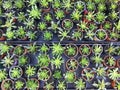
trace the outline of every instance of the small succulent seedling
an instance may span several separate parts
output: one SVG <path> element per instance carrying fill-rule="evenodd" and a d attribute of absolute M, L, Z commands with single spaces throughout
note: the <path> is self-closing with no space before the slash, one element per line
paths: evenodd
<path fill-rule="evenodd" d="M 98 82 L 96 84 L 94 81 L 93 86 L 94 86 L 100 90 L 101 90 L 105 89 L 106 90 L 106 85 L 107 86 L 111 84 L 109 82 L 105 82 L 103 78 L 102 80 L 98 80 Z"/>
<path fill-rule="evenodd" d="M 63 10 L 57 10 L 56 12 L 55 10 L 55 15 L 56 19 L 60 20 L 59 19 L 61 20 L 62 19 L 65 17 L 64 11 L 63 13 Z"/>
<path fill-rule="evenodd" d="M 30 77 L 34 75 L 35 75 L 36 71 L 36 68 L 34 66 L 30 66 L 30 65 L 26 67 L 25 74 L 28 76 L 26 77 Z"/>
<path fill-rule="evenodd" d="M 79 79 L 75 81 L 75 85 L 76 89 L 81 90 L 86 88 L 86 84 L 81 77 L 80 79 Z"/>
<path fill-rule="evenodd" d="M 56 56 L 58 57 L 53 57 L 52 61 L 50 62 L 54 65 L 55 65 L 56 68 L 60 68 L 62 64 L 63 62 L 64 64 L 64 61 L 61 56 Z"/>
<path fill-rule="evenodd" d="M 4 69 L 2 70 L 1 68 L 0 73 L 0 82 L 1 82 L 7 78 L 7 73 L 6 69 Z"/>
<path fill-rule="evenodd" d="M 65 90 L 66 88 L 65 82 L 63 81 L 58 81 L 57 89 L 58 88 L 60 90 Z"/>
<path fill-rule="evenodd" d="M 41 14 L 41 10 L 38 9 L 37 5 L 33 6 L 32 6 L 31 10 L 28 10 L 29 14 L 29 17 L 35 19 L 40 19 Z"/>
<path fill-rule="evenodd" d="M 60 45 L 62 44 L 58 43 L 58 44 L 53 43 L 52 50 L 52 54 L 56 56 L 58 55 L 62 55 L 64 51 L 64 47 Z"/>
<path fill-rule="evenodd" d="M 75 80 L 75 73 L 73 72 L 69 72 L 69 71 L 65 73 L 65 78 L 66 82 L 71 83 L 73 83 Z"/>
<path fill-rule="evenodd" d="M 26 83 L 26 85 L 27 89 L 36 90 L 39 86 L 39 84 L 37 80 L 35 79 L 28 79 Z"/>
<path fill-rule="evenodd" d="M 53 75 L 54 78 L 57 79 L 61 79 L 62 78 L 62 74 L 61 70 L 56 70 Z"/>
<path fill-rule="evenodd" d="M 48 55 L 44 54 L 41 54 L 37 57 L 38 60 L 38 64 L 40 67 L 47 66 L 45 67 L 49 66 L 50 61 L 50 57 Z"/>

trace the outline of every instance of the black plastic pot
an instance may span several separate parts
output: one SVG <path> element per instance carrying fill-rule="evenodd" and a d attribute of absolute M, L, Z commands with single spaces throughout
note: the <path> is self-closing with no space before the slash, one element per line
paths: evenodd
<path fill-rule="evenodd" d="M 78 52 L 78 47 L 74 44 L 69 44 L 67 45 L 66 46 L 66 50 L 65 48 L 64 54 L 68 57 L 73 57 L 77 56 Z M 70 47 L 74 48 L 75 52 L 75 54 L 74 55 L 70 55 L 68 54 L 68 50 Z"/>
<path fill-rule="evenodd" d="M 17 66 L 12 66 L 9 71 L 9 74 L 10 78 L 15 80 L 21 78 L 23 74 L 23 71 L 21 67 Z M 12 77 L 11 73 L 13 73 L 12 70 L 16 69 L 14 68 L 18 68 L 20 73 L 20 76 L 18 77 Z"/>
<path fill-rule="evenodd" d="M 14 81 L 14 88 L 17 89 L 15 85 L 17 81 L 18 82 L 19 81 L 24 83 L 23 86 L 18 90 L 25 90 L 26 84 L 26 80 L 24 78 L 20 78 Z"/>

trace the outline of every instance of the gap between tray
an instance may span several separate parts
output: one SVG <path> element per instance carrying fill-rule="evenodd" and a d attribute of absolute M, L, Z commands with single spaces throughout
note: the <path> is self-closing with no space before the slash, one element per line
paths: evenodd
<path fill-rule="evenodd" d="M 73 43 L 77 45 L 84 44 L 90 44 L 88 45 L 96 44 L 100 44 L 104 45 L 111 44 L 116 45 L 120 45 L 120 41 L 118 42 L 112 42 L 98 41 L 93 41 L 95 42 L 91 41 L 81 41 L 77 42 L 73 41 L 67 41 L 63 42 L 55 41 L 45 41 L 47 42 L 43 41 L 0 41 L 0 43 L 6 43 L 4 42 L 14 45 L 20 44 L 24 45 L 34 43 L 36 43 L 36 45 L 40 45 L 44 43 L 51 45 L 54 43 L 59 43 L 63 45 L 70 44 L 68 43 Z"/>

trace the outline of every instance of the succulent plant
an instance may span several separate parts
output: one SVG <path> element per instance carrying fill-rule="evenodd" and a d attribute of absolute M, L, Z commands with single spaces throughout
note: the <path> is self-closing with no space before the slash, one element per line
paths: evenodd
<path fill-rule="evenodd" d="M 104 3 L 99 3 L 98 6 L 98 11 L 100 11 L 101 12 L 106 10 L 106 7 Z"/>
<path fill-rule="evenodd" d="M 20 9 L 24 7 L 24 1 L 22 0 L 17 0 L 13 2 L 16 4 L 14 4 L 16 8 Z"/>
<path fill-rule="evenodd" d="M 65 90 L 66 89 L 65 82 L 63 81 L 59 81 L 57 87 L 59 90 Z"/>
<path fill-rule="evenodd" d="M 43 34 L 44 41 L 45 40 L 52 40 L 53 36 L 53 35 L 54 34 L 49 31 L 45 31 Z"/>
<path fill-rule="evenodd" d="M 85 3 L 81 1 L 77 1 L 74 5 L 74 7 L 80 11 L 83 11 L 85 6 Z"/>
<path fill-rule="evenodd" d="M 86 83 L 82 80 L 84 79 L 79 78 L 81 79 L 79 79 L 75 81 L 75 85 L 76 89 L 81 90 L 86 88 Z"/>
<path fill-rule="evenodd" d="M 47 24 L 45 22 L 41 22 L 38 24 L 38 28 L 42 31 L 47 29 Z"/>
<path fill-rule="evenodd" d="M 31 10 L 28 10 L 29 14 L 29 17 L 35 19 L 40 19 L 41 13 L 42 12 L 38 9 L 37 5 L 33 5 L 35 6 L 32 6 Z"/>
<path fill-rule="evenodd" d="M 109 82 L 105 82 L 103 78 L 102 80 L 98 80 L 98 82 L 96 84 L 94 81 L 93 86 L 94 86 L 100 90 L 101 90 L 105 89 L 106 90 L 106 85 L 107 86 L 111 84 Z"/>
<path fill-rule="evenodd" d="M 4 54 L 5 53 L 9 52 L 10 48 L 12 48 L 12 46 L 9 46 L 6 42 L 4 43 L 0 43 L 0 55 Z"/>
<path fill-rule="evenodd" d="M 44 8 L 48 8 L 49 7 L 49 3 L 48 0 L 41 0 L 39 1 L 42 7 Z"/>
<path fill-rule="evenodd" d="M 49 69 L 50 68 L 43 67 L 39 69 L 37 73 L 38 79 L 44 81 L 46 81 L 50 78 L 51 72 Z"/>
<path fill-rule="evenodd" d="M 60 20 L 59 19 L 61 20 L 62 19 L 66 16 L 65 15 L 63 11 L 64 10 L 59 10 L 59 8 L 56 12 L 55 10 L 55 15 L 56 19 Z"/>
<path fill-rule="evenodd" d="M 53 5 L 52 3 L 53 8 L 57 9 L 61 8 L 61 2 L 58 0 L 54 0 Z"/>
<path fill-rule="evenodd" d="M 2 2 L 4 4 L 2 5 L 5 10 L 12 9 L 13 7 L 13 5 L 11 1 L 10 0 Z"/>
<path fill-rule="evenodd" d="M 89 64 L 89 58 L 84 56 L 83 56 L 79 58 L 79 63 L 82 68 L 86 68 Z"/>
<path fill-rule="evenodd" d="M 59 30 L 59 32 L 57 33 L 59 33 L 58 37 L 60 38 L 60 41 L 64 41 L 62 40 L 67 39 L 70 37 L 69 34 L 70 31 L 68 30 Z"/>
<path fill-rule="evenodd" d="M 100 65 L 103 61 L 102 57 L 99 55 L 95 55 L 91 58 L 96 65 L 96 67 Z"/>
<path fill-rule="evenodd" d="M 49 66 L 50 61 L 50 57 L 49 56 L 44 54 L 40 54 L 37 59 L 38 59 L 38 64 L 40 67 L 47 66 L 45 67 Z"/>
<path fill-rule="evenodd" d="M 47 22 L 51 22 L 52 21 L 52 17 L 51 13 L 45 13 L 44 20 Z"/>
<path fill-rule="evenodd" d="M 94 2 L 90 1 L 88 1 L 86 5 L 88 11 L 95 11 L 96 7 Z"/>
<path fill-rule="evenodd" d="M 18 89 L 18 90 L 23 88 L 25 84 L 23 81 L 17 80 L 15 83 L 15 88 Z"/>
<path fill-rule="evenodd" d="M 48 83 L 46 81 L 44 88 L 48 90 L 53 89 L 54 88 L 53 83 L 54 82 Z"/>
<path fill-rule="evenodd" d="M 58 57 L 53 57 L 52 61 L 50 62 L 54 65 L 55 65 L 56 68 L 60 68 L 62 64 L 63 62 L 64 64 L 64 61 L 61 56 L 56 56 Z"/>
<path fill-rule="evenodd" d="M 1 82 L 6 79 L 7 79 L 7 72 L 4 68 L 3 71 L 1 68 L 0 73 L 0 82 Z"/>
<path fill-rule="evenodd" d="M 87 28 L 87 23 L 83 21 L 82 21 L 78 24 L 77 24 L 79 27 L 81 31 L 87 31 L 88 27 Z"/>
<path fill-rule="evenodd" d="M 57 70 L 53 73 L 53 77 L 56 79 L 61 79 L 62 78 L 62 74 L 61 70 Z"/>
<path fill-rule="evenodd" d="M 89 82 L 90 81 L 94 78 L 94 74 L 93 70 L 92 70 L 89 68 L 85 68 L 84 70 L 83 68 L 83 72 L 82 75 L 83 79 Z"/>
<path fill-rule="evenodd" d="M 28 79 L 26 83 L 26 85 L 27 89 L 36 90 L 39 86 L 39 84 L 37 80 L 35 79 Z"/>
<path fill-rule="evenodd" d="M 30 65 L 26 67 L 25 74 L 29 77 L 33 76 L 33 74 L 34 76 L 36 72 L 36 68 L 34 66 L 30 66 Z"/>
<path fill-rule="evenodd" d="M 63 54 L 64 50 L 64 49 L 63 45 L 62 47 L 60 43 L 57 44 L 53 43 L 52 50 L 52 54 L 56 56 L 59 55 Z"/>
<path fill-rule="evenodd" d="M 11 79 L 17 79 L 21 77 L 23 73 L 22 69 L 20 68 L 22 67 L 16 66 L 15 67 L 11 67 L 9 71 L 9 76 L 10 74 Z"/>
<path fill-rule="evenodd" d="M 74 30 L 72 34 L 72 37 L 70 37 L 74 40 L 79 41 L 77 40 L 82 40 L 83 36 L 83 33 L 82 32 L 78 30 Z"/>
<path fill-rule="evenodd" d="M 120 75 L 118 71 L 118 68 L 114 68 L 116 69 L 112 69 L 110 70 L 109 68 L 108 73 L 108 77 L 113 80 L 116 80 L 120 78 Z"/>
<path fill-rule="evenodd" d="M 18 64 L 21 66 L 23 66 L 29 63 L 29 57 L 27 55 L 23 55 L 19 57 L 18 60 Z"/>
<path fill-rule="evenodd" d="M 13 88 L 13 81 L 10 79 L 4 79 L 6 80 L 2 82 L 4 82 L 3 85 L 2 89 L 8 89 L 9 90 Z"/>
<path fill-rule="evenodd" d="M 40 52 L 41 52 L 46 54 L 49 50 L 49 46 L 44 43 L 43 43 L 40 48 Z"/>
<path fill-rule="evenodd" d="M 73 83 L 75 81 L 75 77 L 76 77 L 74 72 L 71 72 L 69 71 L 65 73 L 65 79 L 67 83 Z"/>
<path fill-rule="evenodd" d="M 71 15 L 71 18 L 75 21 L 79 21 L 82 16 L 80 12 L 78 10 L 74 10 Z"/>
<path fill-rule="evenodd" d="M 13 60 L 14 56 L 15 55 L 10 55 L 8 52 L 7 56 L 4 57 L 1 62 L 2 63 L 4 67 L 6 67 L 10 68 L 14 63 L 14 58 Z"/>
<path fill-rule="evenodd" d="M 63 0 L 63 8 L 67 11 L 71 10 L 73 7 L 73 3 L 69 0 Z"/>
<path fill-rule="evenodd" d="M 31 44 L 26 47 L 27 48 L 29 53 L 31 53 L 35 54 L 37 49 L 38 49 L 38 45 L 37 47 L 36 42 L 35 42 Z"/>
<path fill-rule="evenodd" d="M 60 21 L 57 22 L 51 21 L 51 25 L 52 26 L 48 27 L 48 29 L 54 31 L 52 32 L 56 33 L 60 30 L 62 30 L 60 26 L 59 28 Z"/>

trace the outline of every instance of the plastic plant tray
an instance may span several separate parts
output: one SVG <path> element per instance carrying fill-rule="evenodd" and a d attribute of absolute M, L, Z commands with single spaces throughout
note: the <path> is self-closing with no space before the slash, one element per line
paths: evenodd
<path fill-rule="evenodd" d="M 22 9 L 18 9 L 16 5 L 15 7 L 14 4 L 18 2 L 19 4 L 19 0 L 15 0 L 15 1 L 6 0 L 2 0 L 0 4 L 1 5 L 0 9 L 4 10 L 3 11 L 3 15 L 0 16 L 0 30 L 2 30 L 4 35 L 4 40 L 0 40 L 0 71 L 5 69 L 6 70 L 8 75 L 5 79 L 11 79 L 14 83 L 12 89 L 7 89 L 10 90 L 18 90 L 16 89 L 15 88 L 15 84 L 16 80 L 23 78 L 26 80 L 24 88 L 23 88 L 19 90 L 24 90 L 28 89 L 27 86 L 26 82 L 30 79 L 34 78 L 38 80 L 39 84 L 38 89 L 34 89 L 37 90 L 41 90 L 45 89 L 45 85 L 48 85 L 45 83 L 52 83 L 53 88 L 49 90 L 59 90 L 58 88 L 58 84 L 60 81 L 64 81 L 66 89 L 64 90 L 77 90 L 75 82 L 81 78 L 85 83 L 85 85 L 84 89 L 79 89 L 81 90 L 88 89 L 86 90 L 95 89 L 99 89 L 92 84 L 96 82 L 98 84 L 97 80 L 104 80 L 105 83 L 109 82 L 109 85 L 105 85 L 106 90 L 112 90 L 116 89 L 116 86 L 112 87 L 112 82 L 110 81 L 114 81 L 106 74 L 103 79 L 103 77 L 98 77 L 97 72 L 93 69 L 98 69 L 101 64 L 103 68 L 106 68 L 105 72 L 107 73 L 107 70 L 111 69 L 115 70 L 114 69 L 118 68 L 118 72 L 120 72 L 120 67 L 117 64 L 118 59 L 120 64 L 120 29 L 116 27 L 120 26 L 120 2 L 115 2 L 113 3 L 112 1 L 104 2 L 104 0 L 98 1 L 99 3 L 95 3 L 97 0 L 94 1 L 95 5 L 95 10 L 91 11 L 88 10 L 87 5 L 87 0 L 58 0 L 44 0 L 50 5 L 48 9 L 42 7 L 42 4 L 39 3 L 43 0 L 37 1 L 38 0 L 33 0 L 33 5 L 30 4 L 30 1 L 31 1 L 32 4 L 32 0 L 20 0 L 20 1 L 24 2 L 24 5 Z M 46 66 L 50 69 L 51 73 L 51 74 L 50 78 L 46 81 L 45 81 L 38 79 L 38 70 L 42 68 L 38 63 L 38 56 L 43 54 L 44 55 L 40 50 L 40 48 L 43 44 L 47 44 L 49 48 L 49 50 L 45 54 L 49 56 L 50 60 L 50 62 L 48 66 Z M 69 59 L 75 59 L 79 64 L 79 57 L 85 56 L 80 53 L 79 49 L 81 45 L 89 45 L 91 49 L 91 51 L 90 55 L 84 57 L 90 58 L 89 59 L 89 63 L 88 67 L 84 68 L 79 65 L 78 64 L 78 68 L 74 71 L 70 71 L 66 68 L 66 64 Z M 64 49 L 65 50 L 66 49 L 66 45 L 71 44 L 75 44 L 78 48 L 78 53 L 76 56 L 72 57 L 68 57 L 65 55 L 65 51 L 60 55 L 53 55 L 53 44 L 60 44 Z M 108 16 L 105 20 L 100 22 L 100 23 L 96 20 L 90 21 L 86 19 L 86 16 L 90 13 L 88 12 L 94 13 L 95 16 L 98 12 L 99 12 L 98 7 L 99 4 L 105 4 L 106 9 L 100 12 L 105 14 L 105 16 Z M 19 46 L 24 47 L 27 49 L 27 53 L 25 55 L 27 55 L 28 56 L 30 61 L 25 65 L 23 65 L 23 66 L 19 64 L 19 59 L 20 55 L 15 55 L 14 51 L 14 50 L 16 46 Z M 95 62 L 93 62 L 92 57 L 96 55 L 97 54 L 93 53 L 93 49 L 92 46 L 95 45 L 102 45 L 103 49 L 102 53 L 98 55 L 103 59 L 103 63 L 102 61 L 99 66 L 95 66 Z M 78 2 L 85 2 L 84 5 L 85 5 L 83 9 L 79 11 L 82 16 L 79 21 L 74 21 L 71 17 L 72 13 L 76 10 L 75 3 Z M 16 79 L 12 79 L 10 76 L 10 68 L 15 66 L 19 66 L 23 69 L 23 73 L 21 77 Z M 61 3 L 70 2 L 74 4 L 72 9 L 67 13 L 65 8 L 61 7 L 60 9 L 57 9 L 52 6 L 56 1 L 58 1 Z M 87 68 L 91 68 L 94 73 L 95 71 L 93 79 L 91 81 L 87 81 L 83 80 L 82 71 Z M 14 55 L 16 56 L 13 64 L 9 67 L 4 66 L 2 62 L 8 54 L 11 55 L 9 56 Z M 115 59 L 115 63 L 114 67 L 110 68 L 111 67 L 107 67 L 103 64 L 105 56 L 111 56 Z M 96 39 L 96 30 L 100 30 L 99 29 L 105 30 L 107 39 L 103 40 L 100 40 Z M 52 63 L 53 58 L 61 55 L 63 62 L 60 66 L 60 68 L 56 68 Z M 116 4 L 117 8 L 113 11 L 117 12 L 117 20 L 112 20 L 109 16 L 112 10 L 110 8 L 111 3 Z M 35 67 L 36 71 L 36 72 L 33 76 L 29 77 L 25 74 L 26 68 L 26 67 L 30 65 Z M 65 75 L 68 71 L 69 72 L 75 73 L 76 77 L 75 81 L 71 83 L 66 81 Z M 64 29 L 62 23 L 65 19 L 69 19 L 73 22 L 73 27 L 70 29 Z M 92 37 L 92 39 L 87 37 L 86 39 L 87 34 L 90 30 L 89 29 L 89 23 L 94 23 L 97 27 L 96 29 L 92 31 L 94 34 Z M 23 38 L 21 39 L 16 36 L 18 33 L 18 28 L 22 26 L 25 32 L 26 38 L 27 39 L 22 40 Z M 36 9 L 37 6 L 37 9 L 40 9 L 41 14 L 39 17 L 35 18 L 29 14 L 32 9 Z M 74 40 L 72 36 L 75 30 L 76 29 L 81 32 L 82 32 L 82 39 Z M 64 12 L 65 16 L 61 20 L 56 18 L 55 14 L 57 10 L 60 10 Z M 44 32 L 48 30 L 53 35 L 51 39 L 49 40 L 45 40 Z M 59 21 L 58 27 L 62 29 L 57 29 L 57 30 L 55 33 L 53 29 L 47 29 L 50 28 L 52 24 L 53 25 L 52 21 L 53 22 L 57 23 Z M 111 24 L 112 28 L 108 30 L 103 29 L 104 23 L 105 21 L 109 21 L 112 25 Z M 2 53 L 2 48 L 1 44 L 5 45 L 12 46 L 8 52 Z M 59 36 L 61 30 L 64 31 L 70 31 L 67 35 L 68 37 L 61 40 L 62 37 Z M 116 31 L 117 35 L 118 35 L 117 40 L 110 40 L 110 33 L 115 31 L 114 30 Z M 59 79 L 54 78 L 53 74 L 58 70 L 60 70 L 62 74 L 61 73 L 62 77 Z M 25 21 L 19 21 L 18 16 L 19 13 L 20 15 L 20 12 L 24 12 L 26 16 L 25 17 Z M 52 19 L 49 23 L 45 21 L 45 17 L 44 15 L 48 13 L 50 13 L 52 17 Z M 45 22 L 47 27 L 44 31 L 40 30 L 39 26 L 40 22 Z M 29 49 L 28 48 L 33 44 L 38 47 L 35 52 L 36 53 L 31 53 Z M 77 24 L 81 24 L 79 23 L 83 22 L 87 23 L 87 30 L 81 30 L 81 27 Z M 112 54 L 105 51 L 109 48 L 105 47 L 109 47 L 112 46 L 117 49 L 111 53 L 118 52 L 114 54 Z M 7 1 L 10 3 L 11 2 L 12 2 L 13 6 L 11 9 L 5 9 L 5 7 L 3 7 Z M 9 32 L 9 28 L 14 34 L 15 38 L 9 39 L 8 38 L 11 34 L 7 34 L 7 29 Z M 29 28 L 28 28 L 26 23 L 31 23 L 29 22 L 31 21 L 27 22 L 28 19 L 33 20 L 33 27 Z M 15 24 L 10 24 L 17 27 L 13 28 L 12 26 L 12 29 L 7 26 L 5 26 L 7 21 Z M 35 39 L 30 39 L 30 34 L 27 32 L 32 32 L 31 34 L 35 32 Z M 0 84 L 1 86 L 0 90 L 8 90 L 1 87 L 4 79 L 0 80 Z M 117 82 L 118 83 L 120 84 L 120 77 L 115 81 L 115 86 Z M 13 15 L 9 16 L 6 15 L 11 13 L 13 13 Z M 49 1 L 53 1 L 52 3 Z M 10 20 L 14 21 L 10 22 Z M 24 53 L 20 56 L 24 55 Z M 88 1 L 89 2 L 92 0 Z M 1 79 L 1 75 L 0 78 Z"/>

